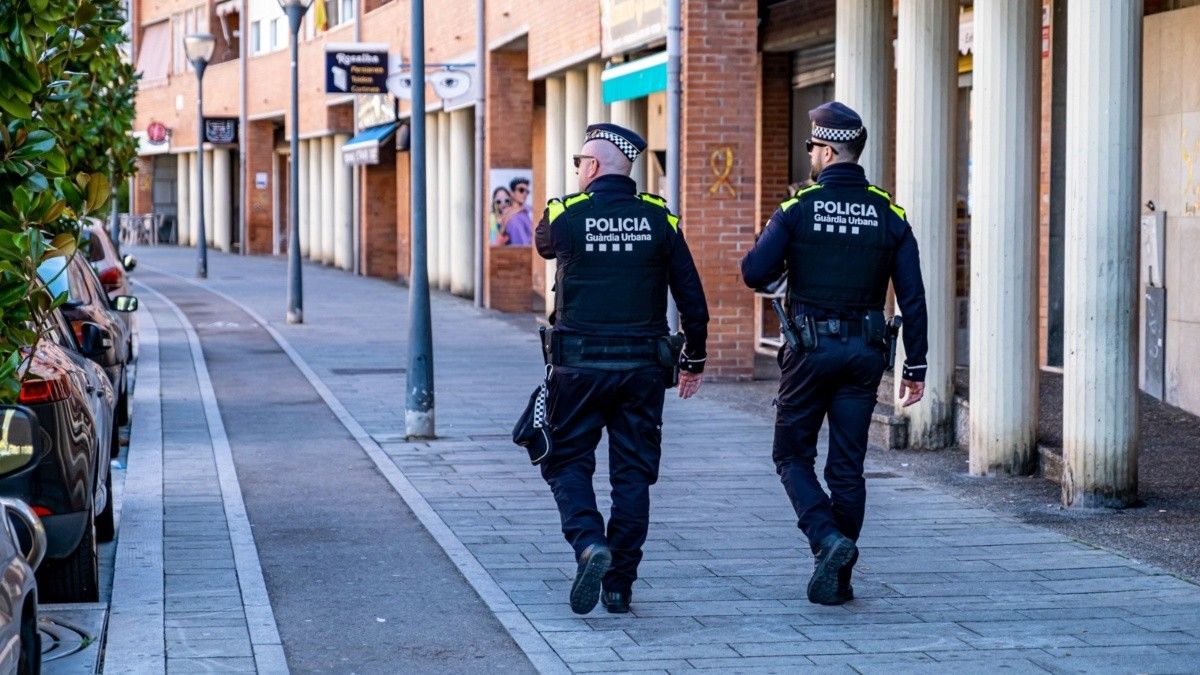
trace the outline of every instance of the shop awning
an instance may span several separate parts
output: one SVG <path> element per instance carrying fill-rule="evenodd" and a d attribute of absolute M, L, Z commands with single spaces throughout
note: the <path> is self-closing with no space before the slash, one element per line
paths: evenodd
<path fill-rule="evenodd" d="M 142 39 L 138 49 L 138 58 L 135 70 L 141 73 L 140 86 L 145 87 L 152 84 L 162 83 L 166 81 L 169 73 L 171 54 L 171 29 L 169 20 L 145 26 L 142 33 Z"/>
<path fill-rule="evenodd" d="M 601 78 L 604 104 L 618 101 L 643 97 L 649 94 L 665 90 L 667 85 L 667 55 L 665 51 L 603 70 Z"/>
<path fill-rule="evenodd" d="M 398 121 L 370 127 L 361 131 L 356 135 L 349 139 L 342 149 L 343 161 L 348 166 L 376 164 L 379 162 L 379 151 L 381 146 L 392 138 L 400 124 Z"/>

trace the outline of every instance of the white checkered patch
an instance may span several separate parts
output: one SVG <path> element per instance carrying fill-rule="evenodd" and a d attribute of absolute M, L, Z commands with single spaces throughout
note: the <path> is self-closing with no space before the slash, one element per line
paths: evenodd
<path fill-rule="evenodd" d="M 820 126 L 815 123 L 812 126 L 811 136 L 815 139 L 837 142 L 844 142 L 856 139 L 863 131 L 862 127 L 855 129 L 838 129 Z"/>
<path fill-rule="evenodd" d="M 638 149 L 630 142 L 626 139 L 618 134 L 605 130 L 594 130 L 586 135 L 587 140 L 600 139 L 606 140 L 611 142 L 631 161 L 635 161 L 639 154 Z"/>

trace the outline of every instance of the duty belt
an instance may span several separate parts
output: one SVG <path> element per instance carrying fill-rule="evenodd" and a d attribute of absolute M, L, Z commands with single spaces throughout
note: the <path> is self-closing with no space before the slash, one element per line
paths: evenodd
<path fill-rule="evenodd" d="M 827 319 L 823 320 L 815 320 L 814 324 L 818 335 L 827 336 L 844 336 L 848 337 L 857 336 L 862 336 L 867 337 L 864 322 L 858 319 Z"/>
<path fill-rule="evenodd" d="M 556 366 L 585 367 L 607 370 L 620 370 L 659 365 L 658 340 L 654 338 L 609 337 L 563 334 L 554 330 L 551 334 L 552 345 L 550 351 L 551 363 Z"/>

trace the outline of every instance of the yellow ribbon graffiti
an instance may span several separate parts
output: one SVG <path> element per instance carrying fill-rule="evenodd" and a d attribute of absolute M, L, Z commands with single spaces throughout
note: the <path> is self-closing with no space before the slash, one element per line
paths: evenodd
<path fill-rule="evenodd" d="M 715 195 L 726 188 L 733 197 L 737 196 L 736 191 L 728 179 L 732 171 L 734 158 L 732 147 L 724 147 L 713 151 L 710 156 L 710 165 L 716 179 L 709 189 L 710 194 Z M 723 158 L 724 165 L 720 165 Z"/>

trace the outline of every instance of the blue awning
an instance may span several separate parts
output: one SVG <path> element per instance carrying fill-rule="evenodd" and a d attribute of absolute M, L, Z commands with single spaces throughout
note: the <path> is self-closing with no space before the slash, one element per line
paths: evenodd
<path fill-rule="evenodd" d="M 667 55 L 665 51 L 625 63 L 604 70 L 601 77 L 604 104 L 618 101 L 643 97 L 649 94 L 665 90 L 667 85 Z"/>
<path fill-rule="evenodd" d="M 347 141 L 343 148 L 343 152 L 352 151 L 364 148 L 377 148 L 393 136 L 400 123 L 396 121 L 364 129 Z"/>

